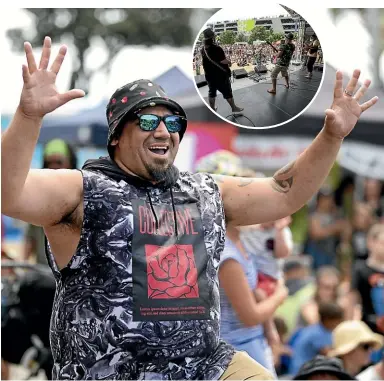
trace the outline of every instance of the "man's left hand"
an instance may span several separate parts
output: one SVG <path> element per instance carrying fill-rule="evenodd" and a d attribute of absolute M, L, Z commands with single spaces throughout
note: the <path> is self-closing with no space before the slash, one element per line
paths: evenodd
<path fill-rule="evenodd" d="M 354 94 L 360 75 L 360 70 L 356 69 L 345 90 L 343 90 L 343 74 L 337 70 L 334 91 L 334 98 L 331 108 L 326 110 L 325 130 L 334 137 L 342 139 L 348 135 L 355 126 L 362 113 L 368 109 L 376 103 L 379 97 L 373 97 L 368 101 L 360 105 L 359 100 L 363 97 L 370 85 L 371 81 L 366 79 L 358 91 Z"/>

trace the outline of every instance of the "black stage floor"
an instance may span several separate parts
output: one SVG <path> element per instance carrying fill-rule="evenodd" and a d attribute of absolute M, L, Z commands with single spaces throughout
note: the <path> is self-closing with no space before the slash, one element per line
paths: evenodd
<path fill-rule="evenodd" d="M 243 116 L 232 116 L 230 107 L 219 92 L 216 99 L 217 113 L 230 121 L 245 126 L 254 127 L 267 127 L 282 123 L 294 117 L 302 111 L 311 101 L 315 95 L 319 87 L 323 73 L 315 70 L 311 79 L 305 78 L 306 70 L 297 69 L 290 73 L 291 89 L 286 89 L 284 85 L 285 81 L 279 73 L 277 91 L 276 95 L 271 95 L 266 91 L 271 88 L 270 72 L 265 76 L 261 76 L 265 80 L 256 83 L 250 78 L 235 79 L 232 85 L 233 93 L 236 104 L 245 109 L 242 112 Z M 208 104 L 208 86 L 207 85 L 198 89 Z"/>

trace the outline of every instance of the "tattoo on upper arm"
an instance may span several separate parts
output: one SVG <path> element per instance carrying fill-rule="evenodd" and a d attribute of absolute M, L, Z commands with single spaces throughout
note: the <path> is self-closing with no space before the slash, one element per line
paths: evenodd
<path fill-rule="evenodd" d="M 252 183 L 255 180 L 252 178 L 241 178 L 238 185 L 236 186 L 240 187 L 244 187 Z"/>
<path fill-rule="evenodd" d="M 286 193 L 291 189 L 293 182 L 294 169 L 293 171 L 294 166 L 295 162 L 292 162 L 287 165 L 279 170 L 274 174 L 273 179 L 272 188 L 281 193 Z"/>

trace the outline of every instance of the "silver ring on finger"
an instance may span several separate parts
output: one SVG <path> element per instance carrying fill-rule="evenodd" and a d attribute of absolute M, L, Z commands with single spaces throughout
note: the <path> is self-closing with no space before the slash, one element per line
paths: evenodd
<path fill-rule="evenodd" d="M 346 95 L 350 96 L 351 98 L 353 95 L 354 94 L 350 92 L 345 89 L 344 91 Z"/>

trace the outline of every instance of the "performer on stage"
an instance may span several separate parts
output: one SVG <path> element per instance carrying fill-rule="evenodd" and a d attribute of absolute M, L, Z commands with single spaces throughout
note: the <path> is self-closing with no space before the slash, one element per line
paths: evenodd
<path fill-rule="evenodd" d="M 48 240 L 47 255 L 57 286 L 51 321 L 50 338 L 54 360 L 53 379 L 101 379 L 244 380 L 271 379 L 271 374 L 243 352 L 237 352 L 229 345 L 219 339 L 220 321 L 218 267 L 224 244 L 226 221 L 235 226 L 244 226 L 280 219 L 297 211 L 311 199 L 323 183 L 334 163 L 344 138 L 352 131 L 362 113 L 377 102 L 377 96 L 360 105 L 360 101 L 371 82 L 367 80 L 355 94 L 360 72 L 356 70 L 344 91 L 341 72 L 337 72 L 333 103 L 326 113 L 324 127 L 309 147 L 292 163 L 280 170 L 271 178 L 255 178 L 217 177 L 202 173 L 179 172 L 174 161 L 187 126 L 186 112 L 178 103 L 166 96 L 162 88 L 149 80 L 139 80 L 121 87 L 111 96 L 106 113 L 109 129 L 107 145 L 110 157 L 88 161 L 81 170 L 29 169 L 44 116 L 72 100 L 85 96 L 79 88 L 60 94 L 54 86 L 67 50 L 63 45 L 50 67 L 51 40 L 48 36 L 44 42 L 40 63 L 36 64 L 31 45 L 25 42 L 27 63 L 22 70 L 24 83 L 18 107 L 9 126 L 2 136 L 1 159 L 2 214 L 44 227 Z"/>
<path fill-rule="evenodd" d="M 310 43 L 308 44 L 307 61 L 306 68 L 307 66 L 307 73 L 306 78 L 312 78 L 313 68 L 316 61 L 320 44 L 318 40 L 316 34 L 312 35 L 310 39 Z"/>
<path fill-rule="evenodd" d="M 210 107 L 215 111 L 217 111 L 217 107 L 215 105 L 216 101 L 217 91 L 220 91 L 231 107 L 232 112 L 239 112 L 243 111 L 243 108 L 238 107 L 235 103 L 233 96 L 231 84 L 230 80 L 232 73 L 230 68 L 232 64 L 230 60 L 226 58 L 225 54 L 222 48 L 215 43 L 215 34 L 212 29 L 208 28 L 203 31 L 203 47 L 201 48 L 202 62 L 206 80 L 208 84 L 209 90 L 208 94 Z"/>
<path fill-rule="evenodd" d="M 276 64 L 271 74 L 272 85 L 272 89 L 266 90 L 271 94 L 276 94 L 277 82 L 277 77 L 280 72 L 285 79 L 286 84 L 285 86 L 288 90 L 289 86 L 289 76 L 288 71 L 291 60 L 296 46 L 292 43 L 293 37 L 293 33 L 287 33 L 284 44 L 280 44 L 279 51 Z"/>

